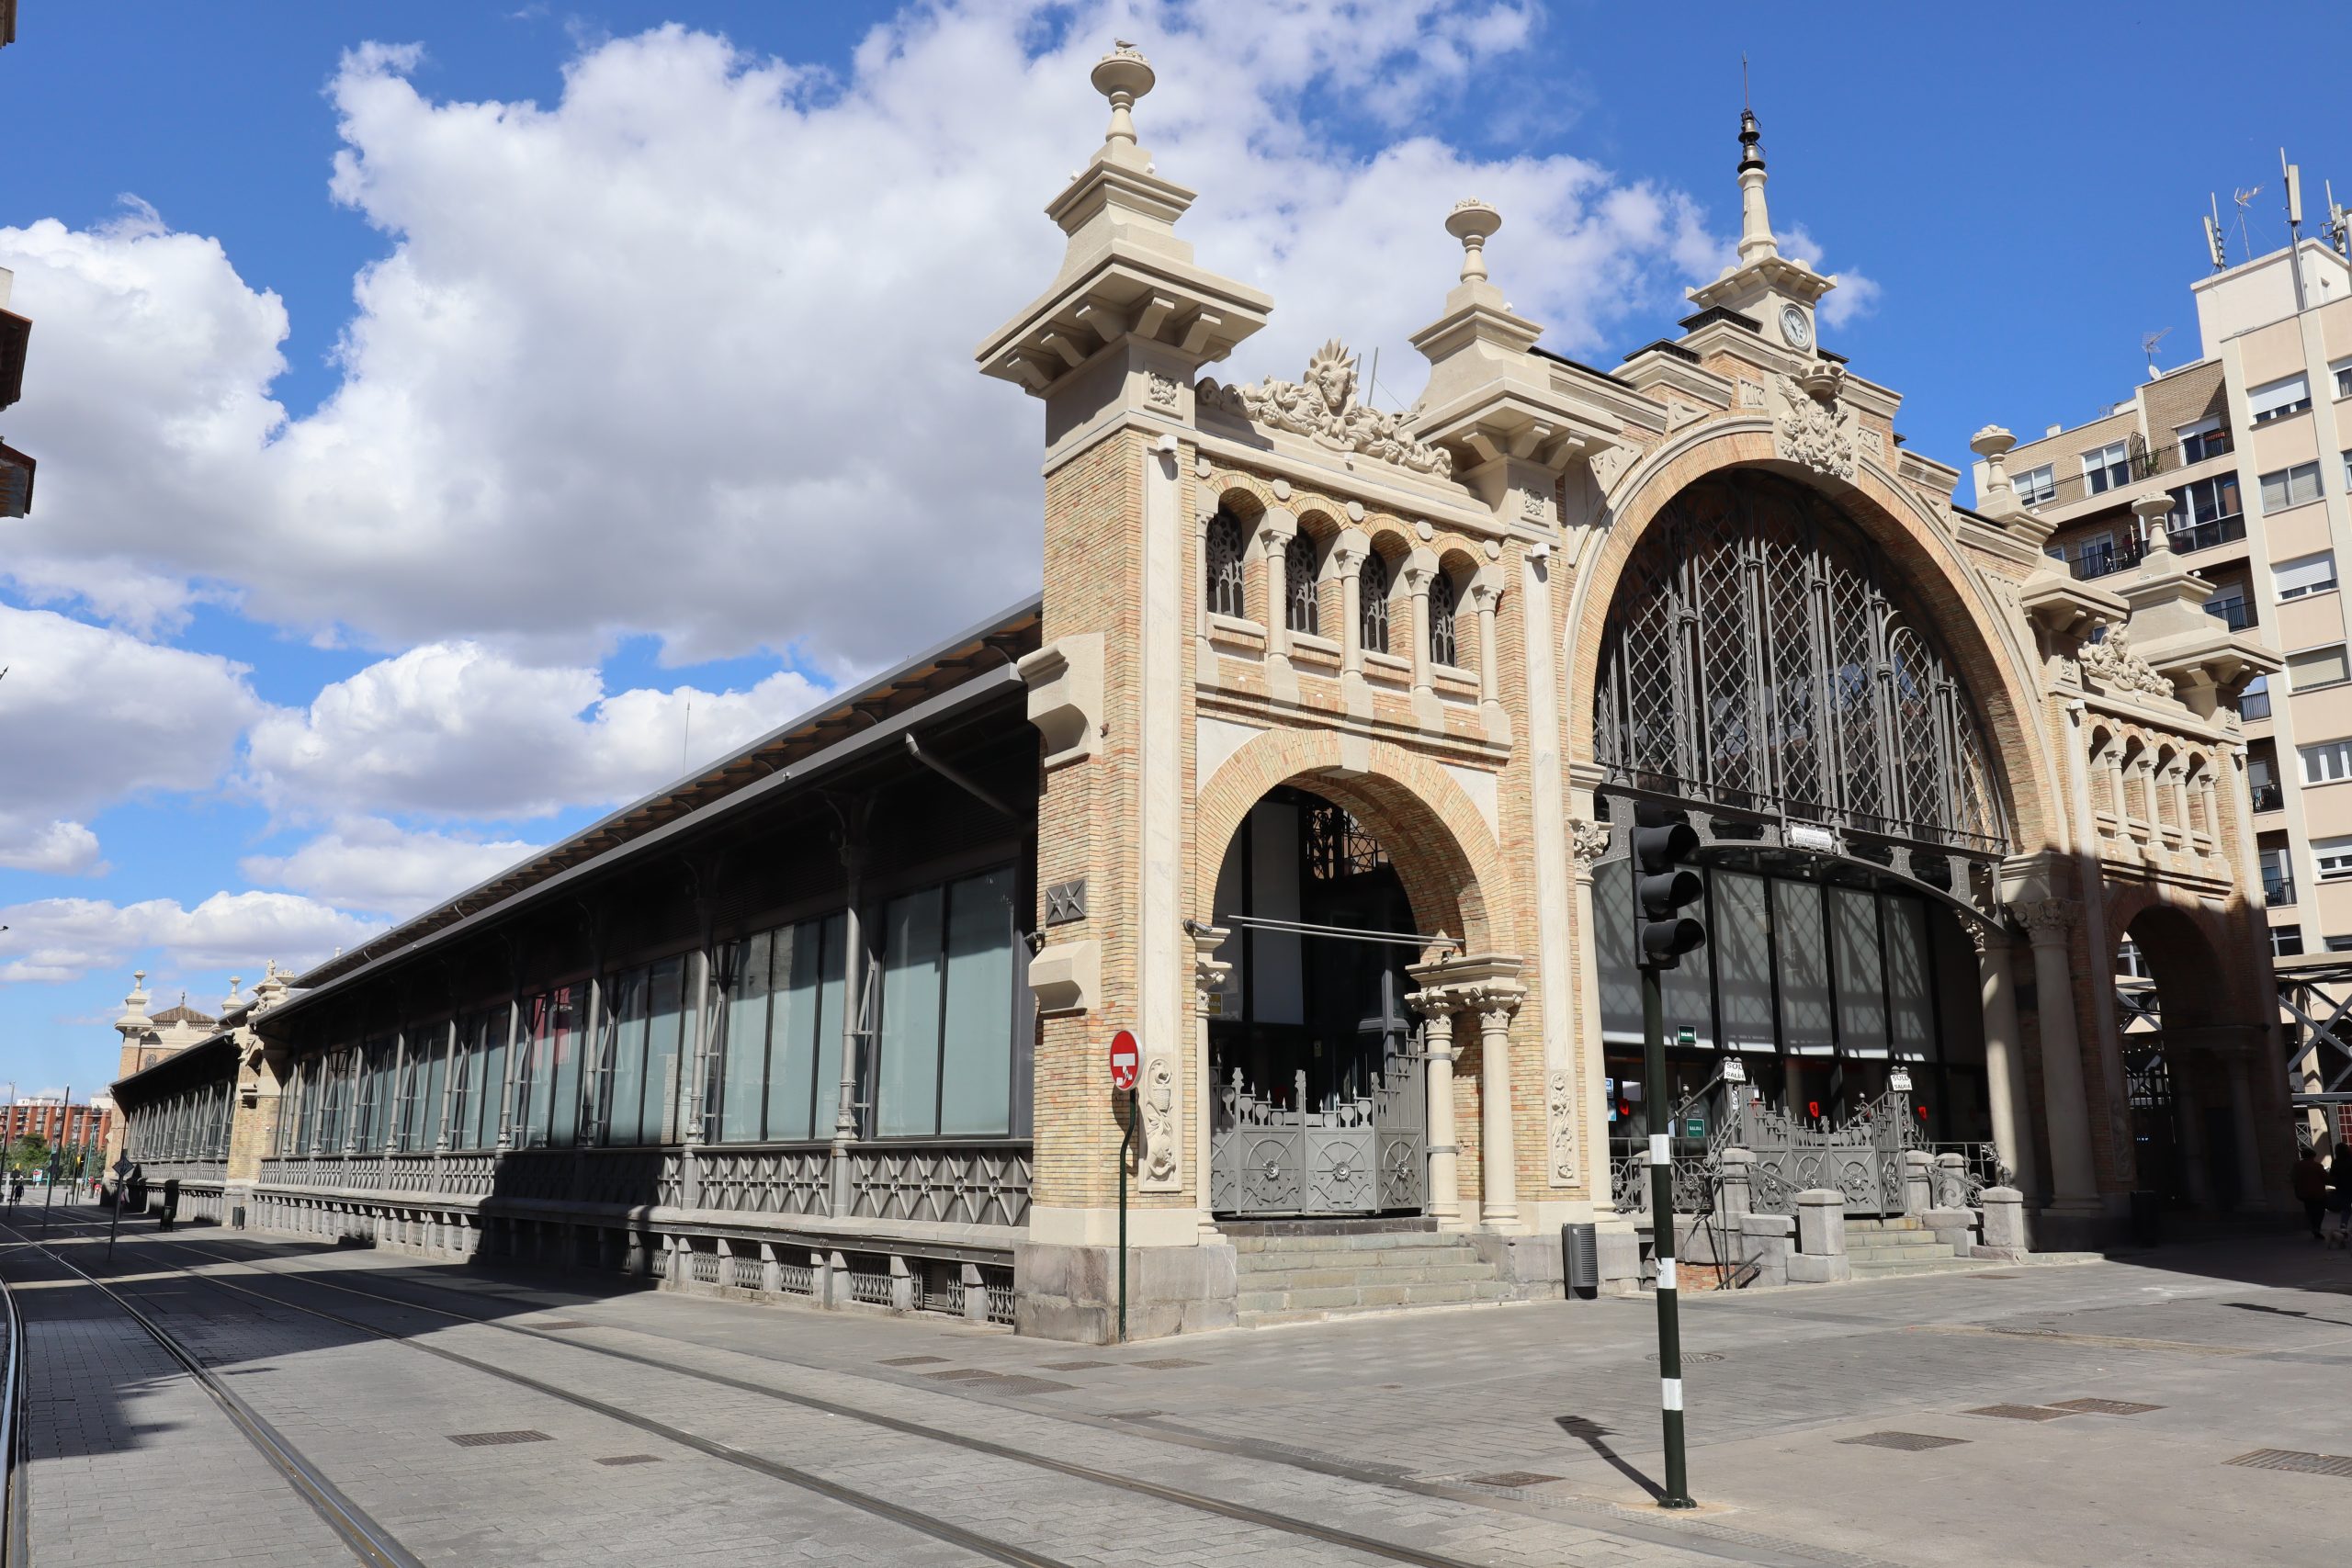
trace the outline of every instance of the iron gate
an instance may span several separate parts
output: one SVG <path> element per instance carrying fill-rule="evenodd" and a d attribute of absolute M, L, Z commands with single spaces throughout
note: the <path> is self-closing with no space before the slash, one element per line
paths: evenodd
<path fill-rule="evenodd" d="M 1248 1085 L 1238 1068 L 1214 1097 L 1211 1134 L 1211 1207 L 1216 1213 L 1253 1217 L 1364 1214 L 1423 1209 L 1425 1199 L 1427 1144 L 1426 1099 L 1419 1034 L 1408 1039 L 1396 1035 L 1365 1094 L 1334 1093 L 1310 1108 L 1306 1071 L 1296 1073 L 1287 1102 Z"/>

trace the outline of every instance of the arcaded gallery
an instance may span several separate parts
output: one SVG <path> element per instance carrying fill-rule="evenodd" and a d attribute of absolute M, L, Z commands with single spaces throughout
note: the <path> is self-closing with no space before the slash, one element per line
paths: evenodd
<path fill-rule="evenodd" d="M 831 1308 L 945 1313 L 1078 1341 L 1112 1337 L 1123 1212 L 1131 1337 L 1561 1292 L 1564 1225 L 1594 1225 L 1602 1290 L 1641 1289 L 1656 1224 L 1632 1133 L 1658 1096 L 1673 1108 L 1676 1206 L 1724 1285 L 1826 1276 L 1784 1226 L 1803 1190 L 1865 1224 L 1921 1217 L 1941 1257 L 2092 1245 L 2115 1230 L 2153 1157 L 2133 1120 L 2149 1041 L 2125 1042 L 2113 981 L 2127 938 L 2151 961 L 2171 1064 L 2251 1085 L 2233 1154 L 2245 1193 L 2279 1193 L 2291 1147 L 2249 825 L 2238 693 L 2278 661 L 2201 608 L 2212 588 L 2157 544 L 2130 576 L 2075 580 L 2001 473 L 2007 432 L 1979 433 L 1990 499 L 1959 506 L 1956 468 L 1903 444 L 1900 398 L 1819 341 L 1828 278 L 1779 250 L 1755 118 L 1724 141 L 1743 220 L 1736 265 L 1697 289 L 1676 330 L 1603 368 L 1550 353 L 1497 282 L 1514 266 L 1508 216 L 1473 198 L 1427 217 L 1460 243 L 1456 265 L 1391 285 L 1426 301 L 1426 388 L 1405 413 L 1373 406 L 1344 342 L 1277 365 L 1252 349 L 1276 302 L 1193 254 L 1181 222 L 1194 197 L 1145 151 L 1150 65 L 1123 47 L 1095 68 L 1109 129 L 1048 212 L 1069 238 L 1061 270 L 978 344 L 977 368 L 1039 401 L 1043 478 L 1041 591 L 758 741 L 229 1014 L 214 1038 L 116 1085 L 143 1183 L 175 1176 L 224 1224 L 361 1240 L 435 1258 L 633 1275 L 661 1288 Z M 1668 979 L 1668 1083 L 1644 1083 L 1626 826 L 1644 799 L 1685 808 L 1701 834 L 1710 942 Z M 1124 1029 L 1141 1056 L 1134 1098 L 1111 1088 L 1104 1049 Z"/>

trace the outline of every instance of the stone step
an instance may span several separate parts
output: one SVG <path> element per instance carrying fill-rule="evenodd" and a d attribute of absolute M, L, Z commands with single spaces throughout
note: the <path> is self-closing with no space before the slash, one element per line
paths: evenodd
<path fill-rule="evenodd" d="M 1245 1325 L 1275 1321 L 1297 1321 L 1351 1311 L 1385 1311 L 1407 1307 L 1498 1302 L 1512 1299 L 1510 1288 L 1498 1280 L 1414 1284 L 1372 1284 L 1305 1290 L 1242 1292 L 1235 1298 L 1238 1319 Z"/>
<path fill-rule="evenodd" d="M 1896 1262 L 1850 1260 L 1852 1275 L 1857 1280 L 1890 1278 L 1977 1270 L 1997 1266 L 1984 1261 L 1948 1257 L 1940 1258 L 1927 1258 Z"/>
<path fill-rule="evenodd" d="M 1494 1280 L 1496 1271 L 1488 1265 L 1473 1260 L 1460 1263 L 1403 1266 L 1382 1269 L 1308 1268 L 1281 1270 L 1243 1270 L 1238 1276 L 1238 1289 L 1246 1292 L 1311 1290 L 1338 1286 L 1466 1282 Z"/>
<path fill-rule="evenodd" d="M 1866 1265 L 1901 1265 L 1949 1261 L 1962 1261 L 1948 1247 L 1849 1247 L 1847 1255 L 1850 1263 L 1858 1269 Z"/>
<path fill-rule="evenodd" d="M 1927 1230 L 1925 1221 L 1915 1215 L 1875 1218 L 1848 1218 L 1846 1227 L 1849 1232 L 1923 1232 Z"/>
<path fill-rule="evenodd" d="M 1345 1268 L 1350 1269 L 1439 1266 L 1476 1264 L 1481 1260 L 1475 1247 L 1459 1246 L 1442 1248 L 1356 1249 L 1266 1252 L 1236 1255 L 1236 1268 L 1243 1273 L 1295 1271 L 1299 1269 Z"/>
<path fill-rule="evenodd" d="M 1845 1237 L 1849 1249 L 1863 1247 L 1934 1247 L 1945 1245 L 1934 1232 L 1925 1230 L 1911 1232 L 1858 1232 L 1849 1230 Z"/>

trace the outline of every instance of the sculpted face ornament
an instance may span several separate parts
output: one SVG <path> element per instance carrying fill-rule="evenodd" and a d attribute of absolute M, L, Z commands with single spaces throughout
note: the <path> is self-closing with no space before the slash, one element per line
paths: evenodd
<path fill-rule="evenodd" d="M 1255 386 L 1225 386 L 1204 378 L 1195 389 L 1200 407 L 1225 411 L 1264 426 L 1306 436 L 1329 449 L 1363 455 L 1443 479 L 1451 476 L 1452 457 L 1444 449 L 1417 441 L 1405 429 L 1410 415 L 1385 412 L 1357 400 L 1357 357 L 1334 337 L 1314 354 L 1300 382 L 1288 382 L 1270 378 Z"/>

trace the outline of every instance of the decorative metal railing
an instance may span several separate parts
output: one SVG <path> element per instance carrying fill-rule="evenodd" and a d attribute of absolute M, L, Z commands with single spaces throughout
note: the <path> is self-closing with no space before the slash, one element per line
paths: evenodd
<path fill-rule="evenodd" d="M 1306 1072 L 1295 1074 L 1288 1107 L 1248 1088 L 1238 1068 L 1216 1095 L 1211 1127 L 1211 1208 L 1218 1213 L 1246 1215 L 1343 1214 L 1419 1210 L 1425 1200 L 1426 1098 L 1418 1052 L 1391 1050 L 1365 1095 L 1333 1097 L 1311 1110 Z"/>
<path fill-rule="evenodd" d="M 721 1147 L 702 1149 L 698 1156 L 700 1192 L 699 1206 L 733 1213 L 786 1215 L 811 1215 L 828 1213 L 830 1199 L 830 1150 L 822 1145 L 768 1148 Z"/>
<path fill-rule="evenodd" d="M 848 1151 L 851 1217 L 1011 1226 L 1025 1225 L 1029 1212 L 1034 1164 L 1028 1145 L 863 1145 Z"/>

